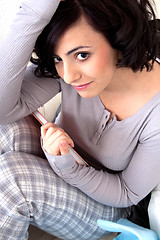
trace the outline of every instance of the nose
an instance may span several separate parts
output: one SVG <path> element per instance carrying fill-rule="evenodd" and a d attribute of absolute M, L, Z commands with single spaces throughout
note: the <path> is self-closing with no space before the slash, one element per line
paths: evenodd
<path fill-rule="evenodd" d="M 81 78 L 81 74 L 80 70 L 76 64 L 66 63 L 64 63 L 63 75 L 63 79 L 67 84 L 71 84 L 77 80 L 79 80 Z"/>

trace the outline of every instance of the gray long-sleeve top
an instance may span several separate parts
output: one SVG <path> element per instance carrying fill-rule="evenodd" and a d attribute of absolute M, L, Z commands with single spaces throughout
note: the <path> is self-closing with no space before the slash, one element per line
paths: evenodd
<path fill-rule="evenodd" d="M 7 35 L 0 44 L 0 123 L 4 124 L 15 121 L 31 113 L 50 99 L 59 92 L 62 92 L 62 109 L 59 124 L 71 137 L 78 146 L 104 166 L 114 172 L 112 173 L 106 170 L 97 170 L 93 167 L 79 166 L 74 160 L 70 153 L 64 156 L 54 156 L 46 155 L 51 166 L 56 173 L 67 182 L 76 187 L 97 201 L 107 205 L 118 207 L 125 207 L 136 204 L 148 194 L 160 181 L 160 92 L 147 103 L 135 114 L 121 121 L 117 120 L 116 115 L 109 123 L 110 113 L 104 106 L 100 100 L 99 96 L 89 99 L 85 99 L 79 96 L 72 86 L 68 85 L 62 80 L 57 80 L 49 78 L 37 78 L 34 74 L 34 65 L 26 69 L 37 37 L 45 26 L 49 21 L 59 2 L 58 0 L 41 0 L 37 1 L 27 0 L 23 1 Z"/>

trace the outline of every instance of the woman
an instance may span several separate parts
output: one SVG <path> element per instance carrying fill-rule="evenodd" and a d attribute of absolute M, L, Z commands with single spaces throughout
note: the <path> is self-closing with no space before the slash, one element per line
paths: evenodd
<path fill-rule="evenodd" d="M 128 217 L 131 211 L 131 206 L 135 205 L 148 195 L 160 180 L 159 172 L 160 160 L 160 110 L 160 83 L 159 79 L 160 67 L 157 57 L 157 48 L 155 16 L 149 1 L 144 1 L 68 0 L 60 2 L 56 0 L 42 0 L 37 3 L 33 1 L 25 0 L 21 5 L 20 9 L 7 36 L 1 44 L 1 92 L 0 96 L 3 103 L 0 114 L 1 134 L 1 209 L 2 214 L 0 235 L 2 239 L 27 239 L 27 230 L 30 223 L 50 233 L 63 239 L 101 239 L 106 233 L 97 227 L 96 223 L 98 218 L 115 221 L 122 217 Z M 50 123 L 43 126 L 41 132 L 41 145 L 48 161 L 44 157 L 38 142 L 39 134 L 39 128 L 31 116 L 24 118 L 59 92 L 62 92 L 62 99 L 61 112 L 56 124 Z M 79 166 L 69 152 L 69 145 L 75 148 L 90 165 Z M 32 60 L 35 64 L 25 70 L 34 48 L 38 58 Z"/>

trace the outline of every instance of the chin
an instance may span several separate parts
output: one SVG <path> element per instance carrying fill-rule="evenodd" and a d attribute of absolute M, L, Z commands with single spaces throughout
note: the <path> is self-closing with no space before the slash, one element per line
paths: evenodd
<path fill-rule="evenodd" d="M 95 94 L 91 93 L 93 94 L 89 93 L 79 93 L 81 92 L 77 93 L 83 98 L 92 98 L 97 96 L 99 94 Z"/>

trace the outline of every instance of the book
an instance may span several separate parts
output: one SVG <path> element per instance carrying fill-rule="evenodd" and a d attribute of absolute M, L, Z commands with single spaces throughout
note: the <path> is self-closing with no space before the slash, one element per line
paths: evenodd
<path fill-rule="evenodd" d="M 69 145 L 69 150 L 71 155 L 73 156 L 75 161 L 80 165 L 85 165 L 89 166 L 81 156 L 70 146 Z M 33 112 L 32 114 L 40 123 L 42 125 L 46 124 L 48 122 L 42 114 L 37 110 L 38 111 Z"/>

